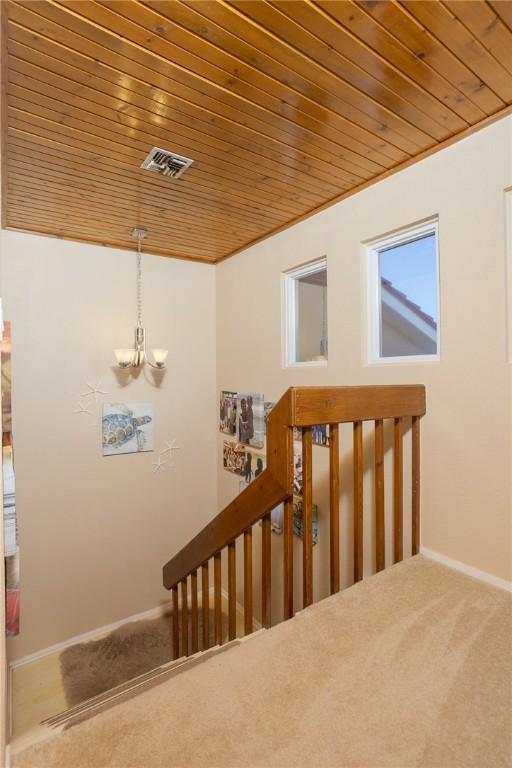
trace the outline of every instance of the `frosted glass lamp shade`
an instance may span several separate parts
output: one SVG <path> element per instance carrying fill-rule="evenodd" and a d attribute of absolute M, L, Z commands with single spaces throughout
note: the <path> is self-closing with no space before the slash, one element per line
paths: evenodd
<path fill-rule="evenodd" d="M 114 352 L 116 359 L 118 365 L 122 368 L 128 367 L 132 364 L 134 357 L 134 349 L 115 349 Z"/>
<path fill-rule="evenodd" d="M 164 367 L 168 354 L 168 350 L 162 349 L 156 348 L 158 349 L 152 349 L 152 354 L 154 358 L 155 362 L 158 367 Z"/>

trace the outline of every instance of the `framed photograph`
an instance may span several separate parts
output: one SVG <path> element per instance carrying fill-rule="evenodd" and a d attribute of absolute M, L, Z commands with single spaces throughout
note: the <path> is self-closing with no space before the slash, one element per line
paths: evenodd
<path fill-rule="evenodd" d="M 264 415 L 265 431 L 266 429 L 267 421 L 270 414 L 270 413 L 276 404 L 275 402 L 271 401 L 265 401 L 264 404 Z"/>
<path fill-rule="evenodd" d="M 103 439 L 103 456 L 150 451 L 154 451 L 154 419 L 152 403 L 136 403 L 134 404 L 115 403 L 103 405 L 102 431 Z"/>
<path fill-rule="evenodd" d="M 223 444 L 223 463 L 224 469 L 242 477 L 246 487 L 249 483 L 261 474 L 265 468 L 266 464 L 266 460 L 264 454 L 253 451 L 247 446 L 225 440 Z M 241 486 L 239 490 L 244 490 Z"/>
<path fill-rule="evenodd" d="M 219 432 L 235 437 L 237 430 L 237 393 L 230 391 L 220 391 Z"/>
<path fill-rule="evenodd" d="M 303 498 L 300 496 L 293 495 L 293 527 L 294 533 L 298 538 L 303 539 L 303 517 L 302 513 L 303 509 Z M 313 504 L 312 509 L 312 539 L 313 545 L 316 545 L 318 541 L 318 509 L 317 505 Z"/>
<path fill-rule="evenodd" d="M 312 427 L 312 441 L 314 445 L 325 447 L 329 446 L 329 424 L 323 424 L 321 425 L 316 425 Z M 293 440 L 296 442 L 302 442 L 302 429 L 299 427 L 293 427 Z"/>
<path fill-rule="evenodd" d="M 262 394 L 248 393 L 239 393 L 237 399 L 237 415 L 238 427 L 237 434 L 239 443 L 256 448 L 263 448 L 264 444 L 265 427 L 264 420 L 264 397 Z"/>

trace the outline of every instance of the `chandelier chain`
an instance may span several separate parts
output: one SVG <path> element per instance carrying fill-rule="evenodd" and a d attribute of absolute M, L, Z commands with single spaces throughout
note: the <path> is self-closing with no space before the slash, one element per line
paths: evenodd
<path fill-rule="evenodd" d="M 141 258 L 142 255 L 141 250 L 141 240 L 140 235 L 137 239 L 137 323 L 138 327 L 142 327 L 142 281 Z"/>

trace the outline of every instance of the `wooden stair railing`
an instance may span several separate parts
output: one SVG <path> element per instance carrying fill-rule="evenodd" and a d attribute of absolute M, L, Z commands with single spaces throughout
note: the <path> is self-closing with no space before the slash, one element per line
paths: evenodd
<path fill-rule="evenodd" d="M 293 474 L 294 470 L 293 427 L 302 429 L 303 523 L 302 569 L 303 583 L 302 608 L 313 603 L 313 551 L 312 528 L 313 500 L 312 462 L 312 426 L 322 424 L 329 424 L 329 512 L 330 594 L 340 590 L 340 424 L 353 423 L 353 521 L 354 583 L 363 578 L 363 487 L 364 465 L 363 421 L 374 421 L 374 493 L 375 565 L 377 572 L 385 567 L 385 517 L 384 422 L 391 419 L 393 427 L 393 563 L 403 559 L 404 513 L 403 437 L 405 420 L 411 423 L 411 554 L 419 552 L 420 522 L 420 419 L 425 413 L 425 389 L 423 385 L 398 385 L 392 386 L 317 387 L 293 387 L 288 389 L 269 415 L 267 426 L 267 468 L 163 567 L 163 584 L 172 594 L 172 638 L 173 658 L 199 651 L 198 569 L 201 568 L 202 624 L 201 649 L 209 648 L 209 562 L 213 558 L 214 644 L 222 644 L 222 551 L 227 547 L 228 635 L 230 640 L 236 638 L 236 540 L 243 536 L 243 582 L 244 632 L 249 635 L 253 628 L 253 526 L 261 520 L 261 623 L 266 628 L 271 626 L 271 510 L 284 501 L 283 526 L 283 615 L 286 620 L 294 615 L 293 582 Z M 191 593 L 191 636 L 189 645 L 189 612 L 188 589 L 189 576 Z M 181 613 L 179 609 L 179 588 L 181 592 Z"/>

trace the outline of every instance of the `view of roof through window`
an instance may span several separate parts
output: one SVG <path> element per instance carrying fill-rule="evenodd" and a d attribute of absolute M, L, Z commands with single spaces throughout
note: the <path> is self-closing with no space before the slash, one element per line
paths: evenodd
<path fill-rule="evenodd" d="M 394 289 L 403 293 L 409 302 L 416 305 L 437 324 L 438 309 L 437 304 L 436 247 L 436 236 L 434 232 L 430 234 L 379 252 L 380 280 L 389 281 Z"/>

